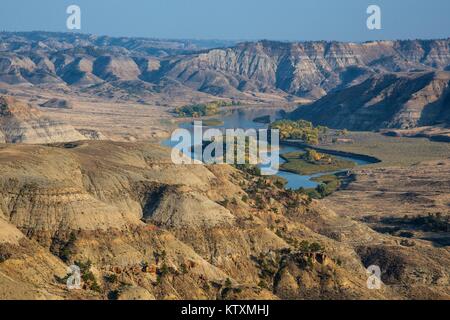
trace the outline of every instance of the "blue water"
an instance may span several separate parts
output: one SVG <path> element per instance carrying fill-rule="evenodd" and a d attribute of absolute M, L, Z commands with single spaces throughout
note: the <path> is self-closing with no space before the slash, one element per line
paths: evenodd
<path fill-rule="evenodd" d="M 267 128 L 267 124 L 257 123 L 253 122 L 253 119 L 260 116 L 271 115 L 271 121 L 273 121 L 281 118 L 280 110 L 263 108 L 258 108 L 256 109 L 247 110 L 241 109 L 235 110 L 220 118 L 224 123 L 220 126 L 215 126 L 210 128 L 216 128 L 221 130 L 228 129 L 235 129 L 240 128 L 245 130 L 253 128 L 256 129 L 262 129 Z M 343 171 L 331 172 L 323 172 L 312 175 L 301 175 L 280 170 L 276 175 L 283 178 L 287 181 L 286 189 L 313 188 L 318 186 L 317 182 L 310 180 L 312 179 L 327 174 L 334 174 Z M 280 155 L 283 154 L 293 152 L 303 152 L 305 149 L 289 146 L 280 146 Z M 352 161 L 358 165 L 367 165 L 369 162 L 349 157 L 335 157 Z M 181 123 L 179 127 L 191 130 L 193 127 L 191 122 Z M 177 144 L 172 142 L 168 139 L 163 142 L 164 145 L 171 147 Z M 280 157 L 280 165 L 286 162 Z"/>

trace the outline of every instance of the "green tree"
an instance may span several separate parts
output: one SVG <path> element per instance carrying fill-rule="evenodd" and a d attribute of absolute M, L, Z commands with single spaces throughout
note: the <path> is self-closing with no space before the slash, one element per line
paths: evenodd
<path fill-rule="evenodd" d="M 322 198 L 326 197 L 327 195 L 327 188 L 326 184 L 322 183 L 317 186 L 316 190 Z"/>

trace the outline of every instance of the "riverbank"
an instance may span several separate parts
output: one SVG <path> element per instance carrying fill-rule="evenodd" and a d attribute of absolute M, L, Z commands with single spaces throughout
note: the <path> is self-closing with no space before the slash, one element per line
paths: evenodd
<path fill-rule="evenodd" d="M 327 175 L 333 172 L 349 170 L 357 165 L 365 165 L 380 160 L 357 154 L 346 153 L 337 151 L 323 150 L 323 153 L 330 154 L 338 157 L 342 157 L 345 163 L 340 161 L 338 166 L 332 167 L 327 164 L 319 168 L 317 167 L 313 170 L 304 171 L 300 170 L 290 170 L 282 165 L 287 161 L 282 156 L 292 152 L 303 153 L 307 149 L 314 149 L 314 146 L 294 144 L 293 146 L 288 146 L 283 141 L 280 151 L 280 163 L 281 167 L 276 176 L 281 182 L 285 183 L 286 189 L 316 189 L 323 181 L 315 179 L 321 176 Z M 218 119 L 224 123 L 216 128 L 220 129 L 237 128 L 250 129 L 248 128 L 262 129 L 267 128 L 267 124 L 253 122 L 255 118 L 270 115 L 271 119 L 275 120 L 280 118 L 280 110 L 275 108 L 269 109 L 258 108 L 257 110 L 253 109 L 249 110 L 244 108 L 239 108 Z M 178 126 L 190 130 L 192 129 L 192 118 L 190 121 L 178 122 Z M 168 139 L 162 143 L 166 146 L 173 147 L 175 144 Z"/>
<path fill-rule="evenodd" d="M 355 153 L 341 150 L 336 150 L 330 149 L 323 147 L 319 147 L 311 145 L 298 141 L 292 141 L 284 140 L 280 142 L 281 145 L 295 147 L 302 149 L 311 149 L 329 155 L 356 159 L 373 164 L 383 162 L 378 158 L 373 156 L 362 154 Z"/>

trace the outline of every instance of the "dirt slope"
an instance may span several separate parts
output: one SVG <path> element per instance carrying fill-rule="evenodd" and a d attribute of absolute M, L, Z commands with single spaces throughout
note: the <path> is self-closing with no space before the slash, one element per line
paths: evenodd
<path fill-rule="evenodd" d="M 49 146 L 3 145 L 0 150 L 0 256 L 0 293 L 6 297 L 105 299 L 133 297 L 165 299 L 199 298 L 220 299 L 243 298 L 261 299 L 307 299 L 318 298 L 341 299 L 384 298 L 448 298 L 448 251 L 436 248 L 424 242 L 413 248 L 403 248 L 396 237 L 377 233 L 362 223 L 339 216 L 317 202 L 310 202 L 305 196 L 280 189 L 270 181 L 238 171 L 228 166 L 174 166 L 167 156 L 167 150 L 156 145 L 90 141 Z M 392 256 L 381 255 L 384 260 L 374 260 L 381 256 L 370 251 L 374 245 L 381 250 L 408 250 L 408 257 L 415 257 L 413 262 L 402 260 L 405 272 L 396 278 L 403 279 L 419 268 L 422 272 L 414 281 L 372 290 L 367 289 L 366 263 L 399 264 Z M 92 265 L 85 268 L 84 290 L 68 291 L 64 284 L 65 267 L 73 263 L 86 266 L 89 260 Z M 32 276 L 38 268 L 46 268 L 40 277 Z M 21 283 L 15 291 L 11 283 Z M 427 286 L 428 291 L 420 291 L 421 286 Z"/>

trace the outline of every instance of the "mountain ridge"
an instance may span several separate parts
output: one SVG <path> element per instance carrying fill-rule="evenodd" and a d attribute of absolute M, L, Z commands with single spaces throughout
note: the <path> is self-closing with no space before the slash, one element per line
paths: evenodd
<path fill-rule="evenodd" d="M 66 86 L 79 85 L 88 86 L 100 83 L 110 83 L 115 80 L 137 80 L 156 85 L 168 80 L 174 81 L 193 90 L 225 97 L 233 97 L 248 93 L 274 93 L 284 97 L 294 96 L 317 99 L 334 90 L 360 83 L 376 73 L 390 72 L 437 71 L 450 69 L 450 39 L 424 40 L 380 41 L 362 43 L 313 41 L 305 42 L 284 42 L 264 40 L 255 42 L 242 42 L 230 47 L 216 48 L 193 47 L 187 51 L 182 48 L 187 45 L 139 38 L 119 38 L 64 34 L 22 34 L 0 33 L 0 38 L 3 42 L 0 48 L 0 82 L 15 84 L 25 83 L 38 84 L 46 83 Z M 158 51 L 171 46 L 178 48 L 162 54 Z"/>
<path fill-rule="evenodd" d="M 242 42 L 230 47 L 212 48 L 187 47 L 186 43 L 159 42 L 150 39 L 99 37 L 90 35 L 33 33 L 29 34 L 0 33 L 0 87 L 10 90 L 26 88 L 32 91 L 43 89 L 50 93 L 55 92 L 70 95 L 80 95 L 102 99 L 169 106 L 188 101 L 195 103 L 219 98 L 251 104 L 279 103 L 286 105 L 298 103 L 313 102 L 310 108 L 302 107 L 292 116 L 318 121 L 331 127 L 359 130 L 404 129 L 448 123 L 447 105 L 448 83 L 438 77 L 445 77 L 450 69 L 450 39 L 425 40 L 376 41 L 360 43 L 329 41 L 285 42 L 264 40 L 255 42 Z M 336 112 L 333 99 L 341 100 L 344 96 L 348 101 L 339 104 L 360 103 Z M 375 101 L 361 101 L 361 94 L 383 101 L 385 105 Z M 318 104 L 329 104 L 316 112 Z M 373 103 L 377 108 L 367 108 L 366 103 Z M 324 119 L 336 113 L 336 119 Z M 337 118 L 345 117 L 350 118 L 343 122 Z M 163 54 L 159 50 L 171 49 Z"/>

